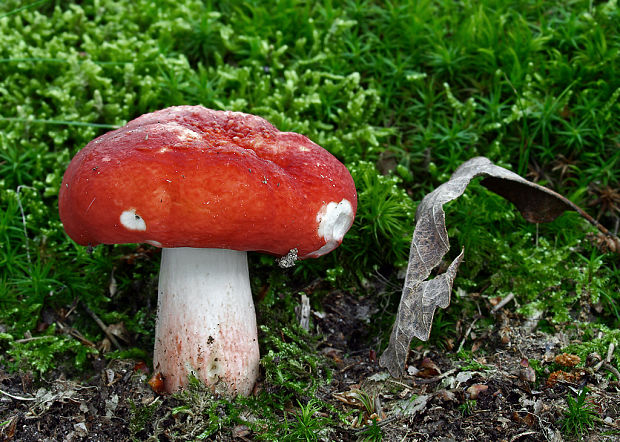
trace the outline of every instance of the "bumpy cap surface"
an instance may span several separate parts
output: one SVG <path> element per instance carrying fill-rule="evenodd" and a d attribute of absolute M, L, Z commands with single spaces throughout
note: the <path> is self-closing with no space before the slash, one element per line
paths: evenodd
<path fill-rule="evenodd" d="M 177 106 L 143 115 L 119 129 L 105 134 L 92 141 L 73 158 L 64 175 L 59 196 L 60 217 L 69 236 L 82 245 L 146 242 L 161 247 L 223 248 L 246 251 L 254 250 L 283 256 L 295 248 L 300 258 L 317 257 L 329 252 L 339 245 L 353 222 L 357 204 L 354 182 L 344 165 L 325 150 L 300 134 L 280 131 L 260 117 L 237 112 L 215 111 L 199 106 Z"/>

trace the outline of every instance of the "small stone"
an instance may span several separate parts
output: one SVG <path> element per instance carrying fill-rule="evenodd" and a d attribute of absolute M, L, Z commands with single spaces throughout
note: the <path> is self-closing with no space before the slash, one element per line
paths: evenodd
<path fill-rule="evenodd" d="M 81 437 L 86 437 L 88 434 L 88 430 L 85 423 L 84 422 L 80 422 L 73 425 L 75 433 Z"/>
<path fill-rule="evenodd" d="M 409 376 L 416 376 L 419 371 L 415 366 L 411 365 L 407 367 L 407 371 Z"/>

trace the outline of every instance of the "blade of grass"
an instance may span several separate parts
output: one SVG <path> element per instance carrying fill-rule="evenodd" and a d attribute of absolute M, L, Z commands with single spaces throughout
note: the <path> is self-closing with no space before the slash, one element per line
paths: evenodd
<path fill-rule="evenodd" d="M 17 8 L 4 14 L 0 15 L 0 19 L 4 17 L 5 17 L 16 14 L 24 10 L 36 7 L 40 5 L 49 1 L 50 0 L 40 0 L 30 4 Z"/>
<path fill-rule="evenodd" d="M 77 126 L 92 127 L 101 128 L 116 129 L 120 127 L 119 125 L 96 123 L 82 122 L 76 121 L 56 120 L 38 119 L 34 119 L 11 117 L 0 117 L 0 121 L 43 124 L 60 125 Z"/>

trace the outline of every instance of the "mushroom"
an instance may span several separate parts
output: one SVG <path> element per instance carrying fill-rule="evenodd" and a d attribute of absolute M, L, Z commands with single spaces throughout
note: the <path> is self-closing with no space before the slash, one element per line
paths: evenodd
<path fill-rule="evenodd" d="M 173 392 L 186 385 L 189 375 L 196 376 L 216 392 L 230 396 L 251 394 L 259 370 L 259 355 L 255 314 L 250 286 L 246 251 L 258 251 L 284 257 L 282 265 L 290 265 L 295 259 L 316 258 L 338 247 L 353 222 L 357 204 L 354 182 L 344 165 L 325 150 L 300 134 L 279 131 L 263 118 L 243 113 L 210 110 L 200 106 L 177 106 L 146 114 L 90 142 L 73 158 L 64 175 L 59 195 L 60 218 L 68 235 L 80 245 L 88 245 L 143 242 L 162 248 L 153 370 L 162 374 L 165 392 Z"/>

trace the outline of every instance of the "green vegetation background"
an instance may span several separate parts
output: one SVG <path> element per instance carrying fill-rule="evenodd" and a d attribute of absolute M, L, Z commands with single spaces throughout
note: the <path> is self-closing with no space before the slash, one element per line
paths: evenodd
<path fill-rule="evenodd" d="M 156 299 L 157 249 L 130 246 L 99 246 L 91 253 L 67 239 L 57 214 L 57 191 L 69 159 L 91 139 L 146 112 L 182 103 L 259 114 L 281 130 L 301 132 L 334 154 L 349 167 L 360 193 L 357 220 L 341 247 L 329 257 L 302 264 L 284 277 L 268 257 L 252 255 L 254 288 L 270 287 L 258 309 L 279 312 L 264 315 L 262 348 L 265 366 L 285 349 L 269 331 L 275 322 L 294 331 L 294 299 L 284 302 L 278 294 L 299 287 L 319 277 L 359 295 L 372 293 L 369 283 L 380 275 L 391 282 L 375 332 L 377 351 L 385 345 L 399 296 L 397 272 L 406 262 L 417 201 L 447 178 L 460 163 L 478 154 L 562 193 L 613 229 L 618 227 L 620 197 L 618 193 L 620 146 L 620 16 L 617 2 L 512 0 L 460 1 L 255 1 L 143 0 L 33 1 L 4 0 L 0 6 L 0 365 L 42 374 L 57 366 L 88 368 L 93 349 L 59 326 L 59 321 L 94 343 L 104 336 L 82 306 L 87 306 L 107 324 L 123 323 L 135 341 L 110 355 L 150 358 Z M 486 287 L 485 297 L 515 294 L 522 314 L 542 313 L 543 323 L 551 328 L 571 323 L 602 349 L 619 337 L 618 255 L 604 253 L 584 238 L 591 229 L 572 213 L 539 228 L 526 224 L 508 203 L 476 186 L 447 210 L 453 249 L 466 246 L 466 260 L 455 286 L 467 292 Z M 457 313 L 448 310 L 439 316 L 432 346 L 451 334 Z M 453 299 L 464 315 L 476 307 L 464 296 Z M 285 385 L 284 374 L 267 370 L 268 380 Z M 115 275 L 116 291 L 110 291 L 111 275 Z"/>

